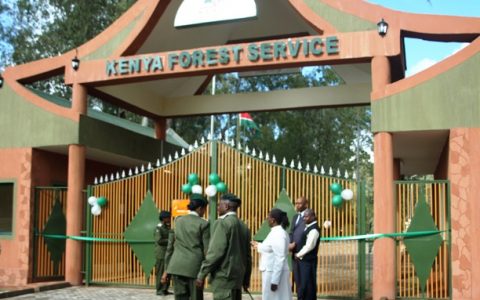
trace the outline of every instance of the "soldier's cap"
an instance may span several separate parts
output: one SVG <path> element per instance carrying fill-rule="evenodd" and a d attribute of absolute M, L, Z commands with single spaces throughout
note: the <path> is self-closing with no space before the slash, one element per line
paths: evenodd
<path fill-rule="evenodd" d="M 191 194 L 190 197 L 190 202 L 195 202 L 204 205 L 208 203 L 208 202 L 204 196 L 200 194 Z"/>
<path fill-rule="evenodd" d="M 224 200 L 239 203 L 237 204 L 241 204 L 241 199 L 239 197 L 235 195 L 230 193 L 226 193 L 221 196 L 221 200 Z"/>
<path fill-rule="evenodd" d="M 159 215 L 159 219 L 162 220 L 162 219 L 171 217 L 171 213 L 168 211 L 162 210 L 164 211 L 161 211 Z"/>

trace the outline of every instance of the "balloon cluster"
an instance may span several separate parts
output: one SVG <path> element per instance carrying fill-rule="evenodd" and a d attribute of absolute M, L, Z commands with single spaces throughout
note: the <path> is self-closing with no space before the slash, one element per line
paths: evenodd
<path fill-rule="evenodd" d="M 102 210 L 101 207 L 106 205 L 107 201 L 108 200 L 104 197 L 98 197 L 92 196 L 88 198 L 88 204 L 92 206 L 91 209 L 91 211 L 92 215 L 96 216 L 100 215 Z"/>
<path fill-rule="evenodd" d="M 343 189 L 342 191 L 342 186 L 338 183 L 335 182 L 330 185 L 330 189 L 334 195 L 333 194 L 332 201 L 332 205 L 338 208 L 342 206 L 343 202 L 343 200 L 348 201 L 352 200 L 353 198 L 353 191 L 349 189 Z"/>
<path fill-rule="evenodd" d="M 215 173 L 211 173 L 209 176 L 209 184 L 205 190 L 205 194 L 209 197 L 215 196 L 217 192 L 223 193 L 227 191 L 227 185 L 221 181 L 219 175 Z M 195 194 L 202 194 L 202 188 L 199 184 L 199 176 L 195 173 L 190 173 L 187 178 L 188 183 L 182 185 L 182 192 L 186 194 L 194 193 Z"/>

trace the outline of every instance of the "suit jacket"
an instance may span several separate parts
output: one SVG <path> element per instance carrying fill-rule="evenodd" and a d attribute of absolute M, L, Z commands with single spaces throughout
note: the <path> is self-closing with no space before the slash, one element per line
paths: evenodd
<path fill-rule="evenodd" d="M 169 240 L 169 244 L 167 249 L 166 262 L 166 270 L 168 274 L 183 276 L 191 278 L 196 278 L 209 244 L 210 236 L 209 223 L 205 220 L 196 215 L 191 214 L 179 217 L 175 221 L 174 233 Z"/>
<path fill-rule="evenodd" d="M 205 259 L 198 274 L 197 278 L 201 279 L 205 279 L 208 274 L 211 274 L 210 281 L 213 290 L 219 287 L 226 289 L 239 289 L 245 285 L 249 286 L 251 271 L 251 266 L 252 262 L 250 244 L 250 232 L 248 228 L 234 213 L 223 218 L 218 219 L 215 223 L 210 245 Z"/>
<path fill-rule="evenodd" d="M 302 236 L 305 229 L 305 223 L 300 213 L 296 213 L 292 219 L 291 225 L 290 240 L 291 242 L 295 242 L 296 246 L 293 252 L 296 253 L 301 249 Z M 297 218 L 298 220 L 298 224 L 296 224 L 297 222 Z"/>

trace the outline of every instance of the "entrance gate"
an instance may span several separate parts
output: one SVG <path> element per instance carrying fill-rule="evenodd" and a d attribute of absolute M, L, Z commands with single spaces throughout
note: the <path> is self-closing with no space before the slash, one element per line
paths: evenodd
<path fill-rule="evenodd" d="M 253 150 L 241 150 L 225 143 L 214 141 L 202 145 L 188 154 L 165 158 L 158 162 L 158 167 L 130 177 L 111 181 L 113 174 L 101 179 L 108 182 L 89 187 L 89 195 L 108 198 L 108 204 L 98 218 L 87 213 L 87 233 L 93 240 L 87 243 L 86 272 L 87 283 L 104 284 L 153 286 L 155 283 L 153 265 L 153 227 L 147 229 L 139 216 L 144 216 L 148 214 L 143 204 L 148 202 L 150 192 L 156 207 L 155 217 L 160 209 L 169 210 L 173 199 L 187 198 L 181 191 L 181 185 L 185 183 L 189 173 L 197 173 L 204 188 L 207 184 L 208 175 L 213 172 L 218 173 L 231 192 L 239 195 L 243 202 L 238 216 L 244 220 L 252 231 L 252 237 L 259 230 L 282 190 L 286 191 L 291 201 L 303 195 L 310 199 L 310 207 L 317 213 L 322 237 L 348 236 L 365 233 L 365 226 L 358 222 L 366 219 L 358 214 L 364 214 L 364 190 L 355 180 L 342 177 L 327 176 L 315 166 L 313 172 L 305 165 L 305 172 L 299 164 L 277 165 L 274 156 Z M 347 297 L 359 299 L 365 291 L 365 270 L 365 243 L 356 241 L 340 241 L 336 242 L 322 242 L 319 250 L 318 279 L 318 294 L 322 295 Z M 354 192 L 355 196 L 354 201 L 348 201 L 340 208 L 334 208 L 331 204 L 332 194 L 329 187 L 335 181 Z M 140 226 L 150 233 L 148 240 L 125 241 L 125 230 L 131 230 L 133 226 Z M 261 292 L 261 278 L 258 269 L 258 254 L 252 251 L 253 265 L 251 291 Z M 327 220 L 331 222 L 331 227 L 326 228 L 321 225 Z"/>
<path fill-rule="evenodd" d="M 67 189 L 64 187 L 57 188 L 51 187 L 37 187 L 35 190 L 34 217 L 33 258 L 32 281 L 43 281 L 60 280 L 64 279 L 65 273 L 65 238 L 49 237 L 54 236 L 64 237 L 66 232 L 66 209 Z"/>

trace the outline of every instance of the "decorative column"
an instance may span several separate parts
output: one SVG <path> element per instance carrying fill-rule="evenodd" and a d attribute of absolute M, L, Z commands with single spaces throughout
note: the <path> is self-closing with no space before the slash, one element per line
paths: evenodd
<path fill-rule="evenodd" d="M 163 117 L 155 120 L 154 126 L 155 130 L 155 135 L 158 140 L 166 141 L 166 135 L 167 125 L 166 118 L 164 118 Z"/>
<path fill-rule="evenodd" d="M 81 234 L 84 206 L 84 200 L 83 193 L 85 173 L 85 158 L 86 150 L 84 146 L 76 144 L 69 145 L 68 162 L 68 179 L 67 202 L 67 210 L 66 215 L 67 223 L 66 234 L 70 236 L 78 236 Z M 73 285 L 82 285 L 82 242 L 69 239 L 66 240 L 65 280 Z M 73 86 L 72 105 L 72 110 L 81 115 L 86 114 L 87 106 L 87 92 L 84 86 L 75 83 Z"/>
<path fill-rule="evenodd" d="M 375 233 L 391 233 L 395 231 L 394 174 L 393 141 L 392 134 L 388 132 L 377 132 L 374 136 L 374 229 Z M 388 238 L 381 238 L 374 241 L 373 262 L 373 300 L 388 299 L 395 299 L 396 293 L 395 270 L 396 270 L 395 253 L 395 240 Z M 376 99 L 380 95 L 384 92 L 385 88 L 390 82 L 390 65 L 387 57 L 382 56 L 372 58 L 372 93 Z"/>

